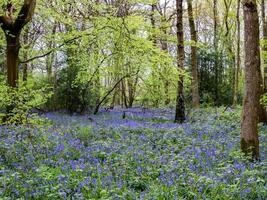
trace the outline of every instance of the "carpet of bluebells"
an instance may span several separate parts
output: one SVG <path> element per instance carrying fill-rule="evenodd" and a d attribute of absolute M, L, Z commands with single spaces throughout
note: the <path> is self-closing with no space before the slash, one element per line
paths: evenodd
<path fill-rule="evenodd" d="M 261 162 L 250 162 L 239 152 L 240 128 L 240 110 L 209 109 L 191 110 L 187 113 L 188 117 L 186 123 L 181 125 L 173 123 L 174 111 L 169 109 L 158 109 L 144 110 L 136 108 L 127 110 L 117 109 L 107 112 L 103 110 L 97 115 L 71 115 L 56 113 L 48 113 L 41 117 L 46 118 L 43 126 L 0 126 L 0 199 L 130 199 L 157 199 L 161 200 L 182 199 L 210 199 L 214 200 L 243 199 L 267 199 L 267 127 L 259 124 Z"/>

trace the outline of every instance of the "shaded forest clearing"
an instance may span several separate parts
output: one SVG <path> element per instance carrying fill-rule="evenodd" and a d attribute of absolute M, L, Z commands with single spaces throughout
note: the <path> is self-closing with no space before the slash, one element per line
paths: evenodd
<path fill-rule="evenodd" d="M 79 115 L 73 116 L 57 113 L 48 113 L 44 116 L 51 121 L 41 128 L 11 127 L 1 127 L 0 151 L 2 156 L 0 162 L 0 194 L 3 199 L 23 197 L 30 199 L 168 199 L 266 199 L 267 193 L 266 189 L 267 151 L 266 145 L 267 139 L 267 127 L 262 125 L 259 126 L 260 138 L 261 162 L 250 162 L 240 155 L 240 109 L 233 110 L 229 109 L 224 112 L 225 108 L 213 109 L 209 108 L 190 111 L 186 122 L 180 125 L 172 122 L 174 111 L 169 109 L 151 109 L 143 111 L 142 109 L 115 109 L 108 112 L 101 110 L 97 116 Z"/>

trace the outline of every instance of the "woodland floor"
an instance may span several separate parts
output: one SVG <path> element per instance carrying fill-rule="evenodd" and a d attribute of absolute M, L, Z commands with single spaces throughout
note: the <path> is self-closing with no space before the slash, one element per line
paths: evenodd
<path fill-rule="evenodd" d="M 103 110 L 97 115 L 68 115 L 60 113 L 49 113 L 45 115 L 49 120 L 45 126 L 31 127 L 0 127 L 0 199 L 139 199 L 267 199 L 267 127 L 260 124 L 260 144 L 261 162 L 253 163 L 246 160 L 239 151 L 240 129 L 240 109 L 235 110 L 229 109 L 224 112 L 224 108 L 209 108 L 189 111 L 187 122 L 181 125 L 173 123 L 174 112 L 169 109 L 154 109 L 144 110 L 136 108 L 127 110 L 115 109 L 108 112 Z"/>

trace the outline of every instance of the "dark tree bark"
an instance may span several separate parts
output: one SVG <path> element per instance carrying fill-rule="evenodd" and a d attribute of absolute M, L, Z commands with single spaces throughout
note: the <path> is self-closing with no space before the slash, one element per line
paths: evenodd
<path fill-rule="evenodd" d="M 237 99 L 239 84 L 240 65 L 241 64 L 240 51 L 240 34 L 241 36 L 240 27 L 240 0 L 238 0 L 237 3 L 236 23 L 237 29 L 237 43 L 236 62 L 235 79 L 234 89 L 233 100 L 233 106 L 236 106 L 237 104 Z"/>
<path fill-rule="evenodd" d="M 256 0 L 243 0 L 244 21 L 245 27 L 245 92 L 244 96 L 243 109 L 241 129 L 241 150 L 247 155 L 251 153 L 253 160 L 259 160 L 259 147 L 258 130 L 257 126 L 259 121 L 259 104 L 261 92 L 262 91 L 261 84 L 260 55 L 259 29 L 259 24 L 257 8 Z"/>
<path fill-rule="evenodd" d="M 35 10 L 36 0 L 24 0 L 24 3 L 16 19 L 13 19 L 13 12 L 14 8 L 12 4 L 10 3 L 8 4 L 7 9 L 6 16 L 0 16 L 0 25 L 4 32 L 6 37 L 7 47 L 6 52 L 7 78 L 7 82 L 9 86 L 13 87 L 17 87 L 19 77 L 18 74 L 19 57 L 20 43 L 20 35 L 23 28 L 31 19 Z"/>
<path fill-rule="evenodd" d="M 192 0 L 187 0 L 188 6 L 188 13 L 190 30 L 191 40 L 191 42 L 195 43 L 192 45 L 191 46 L 191 65 L 192 81 L 191 85 L 192 89 L 192 99 L 193 107 L 195 108 L 199 108 L 199 97 L 198 78 L 198 72 L 197 53 L 197 32 L 195 26 L 193 11 L 192 4 Z"/>
<path fill-rule="evenodd" d="M 184 79 L 183 75 L 184 67 L 184 60 L 185 56 L 184 47 L 184 41 L 183 22 L 183 0 L 176 0 L 177 21 L 177 37 L 178 41 L 177 50 L 177 59 L 178 69 L 180 73 L 179 77 L 176 103 L 176 107 L 175 122 L 178 123 L 183 123 L 185 120 L 185 108 L 184 89 L 183 85 Z"/>

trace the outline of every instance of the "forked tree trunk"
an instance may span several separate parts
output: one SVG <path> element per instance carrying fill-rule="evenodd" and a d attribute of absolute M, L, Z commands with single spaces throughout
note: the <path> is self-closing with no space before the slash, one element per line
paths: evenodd
<path fill-rule="evenodd" d="M 17 18 L 14 21 L 13 17 L 13 13 L 14 7 L 12 3 L 8 3 L 6 10 L 6 15 L 4 16 L 0 16 L 0 25 L 4 32 L 5 33 L 7 45 L 6 52 L 7 78 L 7 82 L 9 86 L 13 87 L 17 87 L 19 77 L 18 74 L 19 57 L 20 43 L 20 36 L 22 29 L 31 19 L 35 9 L 36 1 L 37 0 L 24 0 L 24 4 L 22 6 Z"/>
<path fill-rule="evenodd" d="M 191 38 L 191 42 L 195 43 L 192 45 L 191 46 L 191 65 L 192 81 L 191 85 L 192 89 L 192 99 L 193 107 L 195 108 L 199 108 L 199 97 L 198 78 L 198 72 L 197 53 L 197 32 L 195 26 L 194 17 L 193 15 L 192 0 L 187 0 L 188 6 L 188 13 L 190 30 Z"/>
<path fill-rule="evenodd" d="M 176 102 L 176 107 L 175 122 L 178 123 L 183 123 L 185 120 L 185 108 L 184 91 L 183 85 L 184 79 L 183 75 L 184 67 L 184 56 L 185 58 L 184 51 L 184 41 L 183 22 L 183 0 L 176 0 L 177 18 L 177 37 L 178 41 L 177 50 L 177 60 L 178 68 L 180 75 L 179 74 L 178 88 Z"/>
<path fill-rule="evenodd" d="M 246 154 L 252 154 L 252 160 L 259 160 L 259 147 L 258 130 L 257 126 L 259 121 L 259 104 L 261 92 L 261 84 L 260 56 L 259 30 L 259 24 L 257 8 L 256 0 L 243 0 L 244 19 L 245 29 L 245 92 L 244 96 L 243 109 L 241 129 L 241 150 Z"/>

